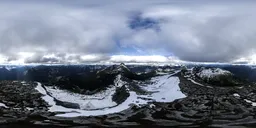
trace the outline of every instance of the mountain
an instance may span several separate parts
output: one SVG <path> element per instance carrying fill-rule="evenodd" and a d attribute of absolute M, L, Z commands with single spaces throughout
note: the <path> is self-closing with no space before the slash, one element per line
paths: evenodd
<path fill-rule="evenodd" d="M 77 126 L 100 127 L 206 127 L 221 127 L 236 126 L 240 127 L 245 125 L 254 127 L 256 120 L 256 93 L 256 88 L 255 83 L 252 79 L 254 74 L 255 69 L 251 67 L 247 67 L 227 65 L 161 66 L 141 66 L 120 64 L 111 66 L 99 65 L 83 65 L 33 66 L 9 68 L 0 68 L 0 75 L 4 76 L 0 82 L 0 122 L 0 126 L 7 127 L 15 127 L 20 125 L 34 127 L 64 127 Z M 247 79 L 249 75 L 251 80 Z"/>
<path fill-rule="evenodd" d="M 72 91 L 80 93 L 85 93 L 91 91 L 100 90 L 105 88 L 113 84 L 113 82 L 117 75 L 121 74 L 123 76 L 129 79 L 136 80 L 145 80 L 157 75 L 156 71 L 152 71 L 138 74 L 130 70 L 126 65 L 122 64 L 118 65 L 115 65 L 103 68 L 103 67 L 98 70 L 94 70 L 88 67 L 78 71 L 79 72 L 75 72 L 72 67 L 52 67 L 50 68 L 46 66 L 41 66 L 32 68 L 28 70 L 25 77 L 27 81 L 36 81 L 46 83 L 50 85 L 56 85 L 64 89 L 72 90 Z"/>
<path fill-rule="evenodd" d="M 199 67 L 195 67 L 192 72 L 193 72 L 197 79 L 199 79 L 206 83 L 208 83 L 212 85 L 221 86 L 237 86 L 249 83 L 245 80 L 243 80 L 240 78 L 236 76 L 232 73 L 230 71 L 219 68 L 213 68 Z"/>

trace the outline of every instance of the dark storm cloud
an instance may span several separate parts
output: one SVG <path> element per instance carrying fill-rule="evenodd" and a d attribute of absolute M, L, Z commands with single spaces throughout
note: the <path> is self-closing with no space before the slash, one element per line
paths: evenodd
<path fill-rule="evenodd" d="M 256 47 L 256 36 L 256 28 L 254 24 L 256 21 L 255 7 L 254 9 L 255 2 L 251 1 L 242 2 L 238 1 L 222 1 L 206 2 L 201 0 L 187 1 L 176 1 L 164 0 L 156 1 L 152 0 L 130 1 L 117 0 L 103 1 L 98 0 L 94 1 L 74 0 L 76 1 L 60 0 L 48 0 L 44 1 L 34 0 L 25 0 L 21 2 L 16 0 L 5 0 L 0 2 L 0 57 L 3 56 L 7 57 L 9 61 L 24 59 L 26 63 L 76 63 L 99 62 L 103 61 L 116 62 L 127 61 L 120 57 L 111 57 L 117 55 L 126 55 L 123 49 L 130 48 L 137 49 L 134 54 L 143 52 L 146 55 L 173 55 L 183 60 L 190 61 L 199 61 L 228 62 L 254 54 Z M 130 58 L 126 56 L 132 62 L 139 62 L 139 57 L 134 56 Z M 161 60 L 170 62 L 164 56 Z M 152 62 L 146 59 L 142 62 Z"/>

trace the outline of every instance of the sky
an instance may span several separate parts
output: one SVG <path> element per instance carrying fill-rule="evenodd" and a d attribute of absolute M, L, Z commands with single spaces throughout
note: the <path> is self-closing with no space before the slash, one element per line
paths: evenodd
<path fill-rule="evenodd" d="M 0 63 L 16 64 L 45 63 L 78 63 L 119 62 L 148 63 L 154 62 L 167 63 L 184 61 L 199 62 L 247 63 L 256 63 L 256 7 L 256 1 L 250 0 L 216 0 L 212 1 L 208 0 L 103 0 L 21 0 L 0 0 Z"/>

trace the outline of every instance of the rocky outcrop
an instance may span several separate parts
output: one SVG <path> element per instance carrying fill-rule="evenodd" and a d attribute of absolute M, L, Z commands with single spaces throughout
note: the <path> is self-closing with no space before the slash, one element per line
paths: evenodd
<path fill-rule="evenodd" d="M 124 85 L 121 87 L 116 88 L 116 91 L 113 96 L 112 99 L 114 101 L 118 104 L 120 104 L 126 100 L 130 95 L 127 88 L 126 89 L 125 85 Z"/>
<path fill-rule="evenodd" d="M 217 86 L 239 86 L 247 84 L 247 81 L 240 78 L 239 78 L 229 71 L 219 68 L 215 68 L 195 67 L 192 72 L 195 77 L 200 80 L 206 83 Z"/>

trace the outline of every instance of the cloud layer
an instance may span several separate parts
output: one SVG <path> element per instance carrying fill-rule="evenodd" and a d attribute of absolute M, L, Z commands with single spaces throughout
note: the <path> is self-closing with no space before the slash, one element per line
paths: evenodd
<path fill-rule="evenodd" d="M 254 24 L 256 21 L 255 7 L 256 3 L 253 1 L 242 2 L 236 1 L 217 1 L 209 3 L 198 0 L 192 2 L 184 1 L 179 2 L 175 1 L 159 0 L 160 1 L 146 0 L 136 1 L 112 0 L 105 2 L 97 0 L 95 1 L 88 1 L 76 0 L 72 2 L 65 0 L 55 0 L 37 1 L 25 0 L 22 3 L 16 0 L 0 1 L 0 53 L 1 63 L 15 62 L 24 63 L 70 63 L 107 62 L 170 62 L 169 56 L 178 60 L 202 62 L 231 62 L 238 59 L 249 57 L 255 53 L 256 47 L 256 27 Z"/>

